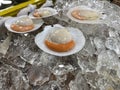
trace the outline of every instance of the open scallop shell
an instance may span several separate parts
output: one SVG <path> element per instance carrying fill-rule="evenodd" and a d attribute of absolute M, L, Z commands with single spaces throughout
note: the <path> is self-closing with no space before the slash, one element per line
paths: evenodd
<path fill-rule="evenodd" d="M 97 10 L 84 6 L 77 6 L 75 7 L 74 7 L 70 9 L 69 10 L 67 13 L 68 18 L 70 18 L 70 19 L 79 23 L 83 23 L 92 24 L 96 24 L 103 23 L 104 14 L 103 16 L 102 12 L 100 12 Z M 99 17 L 97 19 L 93 20 L 81 20 L 74 18 L 71 14 L 72 10 L 73 12 L 75 10 L 89 10 L 97 12 Z"/>
<path fill-rule="evenodd" d="M 34 31 L 38 29 L 43 25 L 44 21 L 42 19 L 38 21 L 40 22 L 38 23 L 35 22 L 39 22 L 34 20 L 33 22 L 34 24 L 34 28 L 28 31 L 23 32 L 19 32 L 11 29 L 11 25 L 16 22 L 19 18 L 24 17 L 26 17 L 26 15 L 23 15 L 23 16 L 11 18 L 6 21 L 5 23 L 5 27 L 10 31 L 16 33 L 25 33 Z"/>
<path fill-rule="evenodd" d="M 45 18 L 58 14 L 57 10 L 54 9 L 49 7 L 42 7 L 44 8 L 40 8 L 36 10 L 43 12 L 41 11 L 46 11 L 46 10 L 50 12 L 50 14 L 46 16 L 38 17 L 34 17 L 33 14 L 35 11 L 32 12 L 28 15 L 32 18 L 37 18 L 37 19 L 41 18 Z"/>
<path fill-rule="evenodd" d="M 43 51 L 56 56 L 66 56 L 74 54 L 78 52 L 84 47 L 85 43 L 85 38 L 83 34 L 79 29 L 71 27 L 66 27 L 71 34 L 72 34 L 73 38 L 73 39 L 75 42 L 75 46 L 72 50 L 65 52 L 56 52 L 51 50 L 46 46 L 44 42 L 48 34 L 49 33 L 53 30 L 59 29 L 62 28 L 66 28 L 60 25 L 56 24 L 57 25 L 52 26 L 54 27 L 50 26 L 46 26 L 43 32 L 42 32 L 38 34 L 37 35 L 35 38 L 35 42 L 40 49 L 43 50 Z"/>

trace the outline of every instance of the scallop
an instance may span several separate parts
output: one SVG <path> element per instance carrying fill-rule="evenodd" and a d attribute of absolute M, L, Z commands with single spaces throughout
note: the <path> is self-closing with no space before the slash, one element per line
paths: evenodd
<path fill-rule="evenodd" d="M 50 37 L 51 41 L 59 44 L 63 44 L 71 41 L 72 40 L 72 36 L 70 32 L 65 28 L 63 29 L 53 30 L 53 31 L 50 35 Z"/>
<path fill-rule="evenodd" d="M 33 21 L 28 17 L 22 17 L 18 19 L 15 23 L 16 24 L 22 26 L 33 25 Z"/>
<path fill-rule="evenodd" d="M 91 10 L 80 10 L 80 15 L 86 17 L 88 19 L 97 19 L 99 16 L 100 15 L 96 12 Z"/>
<path fill-rule="evenodd" d="M 50 15 L 50 11 L 46 10 L 44 12 L 43 10 L 43 15 L 46 16 Z"/>
<path fill-rule="evenodd" d="M 38 11 L 40 15 L 44 16 L 48 16 L 52 13 L 48 10 L 40 10 L 42 11 Z"/>

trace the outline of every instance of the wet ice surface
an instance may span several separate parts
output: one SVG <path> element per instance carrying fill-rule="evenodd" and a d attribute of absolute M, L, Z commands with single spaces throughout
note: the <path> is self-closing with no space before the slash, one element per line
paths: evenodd
<path fill-rule="evenodd" d="M 24 77 L 23 73 L 19 70 L 14 68 L 9 65 L 4 64 L 0 63 L 0 90 L 32 90 L 30 88 L 32 87 L 27 83 L 24 81 Z"/>
<path fill-rule="evenodd" d="M 114 20 L 113 20 L 106 25 L 104 24 L 92 24 L 94 25 L 86 24 L 80 24 L 76 22 L 72 21 L 67 18 L 66 20 L 69 20 L 69 22 L 64 21 L 59 19 L 59 18 L 52 17 L 45 19 L 44 18 L 45 24 L 38 30 L 30 33 L 22 34 L 9 33 L 3 25 L 0 29 L 0 90 L 120 90 L 120 32 L 117 25 L 119 20 L 114 15 Z M 76 54 L 64 57 L 59 57 L 52 55 L 49 54 L 40 50 L 34 42 L 34 37 L 35 37 L 37 33 L 41 32 L 46 25 L 52 25 L 58 23 L 56 24 L 61 24 L 64 26 L 72 26 L 80 29 L 83 33 L 86 39 L 86 42 L 84 48 Z M 99 5 L 97 1 L 98 6 L 96 8 L 103 10 L 101 6 L 100 5 L 106 5 L 108 6 L 104 7 L 104 10 L 109 9 L 109 10 L 114 9 L 115 11 L 111 13 L 116 13 L 115 15 L 118 13 L 117 10 L 120 10 L 119 7 L 114 6 L 108 3 L 102 2 Z M 112 14 L 106 19 L 111 18 Z M 110 14 L 110 11 L 108 11 L 107 14 Z M 92 7 L 95 7 L 94 6 L 88 5 Z"/>

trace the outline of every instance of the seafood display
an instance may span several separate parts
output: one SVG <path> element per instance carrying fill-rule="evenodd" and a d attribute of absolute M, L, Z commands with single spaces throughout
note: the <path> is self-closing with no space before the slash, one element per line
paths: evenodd
<path fill-rule="evenodd" d="M 0 17 L 0 78 L 0 90 L 120 90 L 120 7 L 107 1 L 101 0 L 57 0 L 52 6 L 48 7 L 36 7 L 36 10 L 32 9 L 28 14 L 24 13 L 26 7 L 22 10 L 20 10 L 20 14 L 18 16 L 10 17 Z"/>

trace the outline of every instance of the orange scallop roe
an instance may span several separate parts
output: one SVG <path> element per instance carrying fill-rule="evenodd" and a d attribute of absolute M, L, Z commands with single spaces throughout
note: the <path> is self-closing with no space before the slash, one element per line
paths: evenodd
<path fill-rule="evenodd" d="M 63 44 L 59 44 L 52 42 L 51 42 L 47 40 L 45 40 L 45 43 L 48 48 L 54 51 L 61 52 L 65 52 L 71 50 L 75 45 L 75 43 L 72 39 L 70 42 Z"/>
<path fill-rule="evenodd" d="M 37 11 L 33 13 L 33 16 L 36 17 L 42 17 L 42 14 L 41 14 Z"/>
<path fill-rule="evenodd" d="M 21 26 L 20 25 L 12 24 L 11 27 L 12 30 L 20 32 L 23 32 L 31 30 L 34 28 L 34 25 Z"/>
<path fill-rule="evenodd" d="M 86 18 L 85 17 L 80 15 L 80 10 L 75 10 L 71 12 L 71 15 L 75 18 L 81 20 L 86 20 Z"/>

